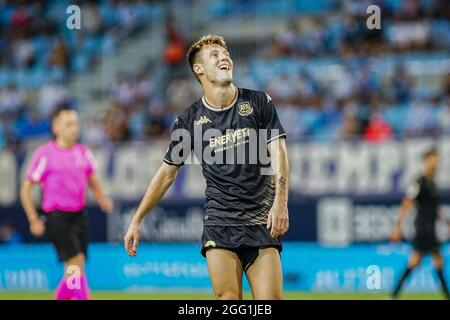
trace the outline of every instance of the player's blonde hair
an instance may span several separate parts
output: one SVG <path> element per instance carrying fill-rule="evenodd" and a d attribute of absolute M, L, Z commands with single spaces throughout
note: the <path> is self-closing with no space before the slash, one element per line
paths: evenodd
<path fill-rule="evenodd" d="M 222 47 L 228 51 L 228 47 L 223 37 L 218 35 L 210 34 L 203 36 L 189 48 L 186 59 L 196 79 L 200 82 L 198 75 L 194 72 L 193 67 L 196 62 L 198 58 L 198 54 L 201 50 L 201 49 L 207 45 L 218 45 Z"/>

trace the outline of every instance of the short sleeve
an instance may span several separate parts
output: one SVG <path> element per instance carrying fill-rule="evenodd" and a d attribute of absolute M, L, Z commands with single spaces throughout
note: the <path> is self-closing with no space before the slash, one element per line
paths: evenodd
<path fill-rule="evenodd" d="M 410 199 L 414 200 L 418 197 L 420 189 L 420 186 L 418 182 L 416 181 L 412 183 L 407 187 L 406 193 L 406 197 Z"/>
<path fill-rule="evenodd" d="M 267 130 L 267 141 L 268 143 L 278 138 L 282 137 L 286 137 L 286 133 L 280 122 L 279 118 L 276 111 L 275 106 L 271 98 L 267 93 L 262 100 L 262 109 L 261 107 L 262 112 L 261 116 L 262 120 L 262 128 Z"/>
<path fill-rule="evenodd" d="M 48 157 L 45 152 L 43 148 L 38 148 L 34 153 L 26 171 L 26 179 L 35 183 L 40 183 L 45 175 L 47 171 L 48 165 Z"/>
<path fill-rule="evenodd" d="M 170 165 L 182 166 L 192 150 L 192 146 L 191 135 L 185 121 L 181 118 L 177 117 L 172 127 L 171 138 L 169 145 L 167 149 L 163 161 Z"/>
<path fill-rule="evenodd" d="M 85 151 L 84 153 L 87 161 L 87 165 L 86 172 L 88 176 L 90 176 L 96 172 L 97 170 L 98 165 L 96 160 L 90 149 L 86 147 Z"/>

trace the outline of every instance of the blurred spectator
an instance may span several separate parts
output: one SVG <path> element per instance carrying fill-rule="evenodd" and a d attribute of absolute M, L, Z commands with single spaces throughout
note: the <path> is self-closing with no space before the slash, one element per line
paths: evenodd
<path fill-rule="evenodd" d="M 168 132 L 168 127 L 167 127 L 161 114 L 153 114 L 146 119 L 146 122 L 144 126 L 144 131 L 145 137 L 152 139 L 161 137 L 163 135 Z"/>
<path fill-rule="evenodd" d="M 100 119 L 95 119 L 90 121 L 85 125 L 81 131 L 81 139 L 83 142 L 91 147 L 100 147 L 105 145 L 108 141 L 108 137 L 104 127 L 101 123 Z"/>
<path fill-rule="evenodd" d="M 34 46 L 32 40 L 22 35 L 21 37 L 14 40 L 12 44 L 12 48 L 13 54 L 12 53 L 13 60 L 13 64 L 18 68 L 26 68 L 31 67 L 34 62 L 35 62 L 36 54 Z"/>
<path fill-rule="evenodd" d="M 198 86 L 193 79 L 186 76 L 180 76 L 172 81 L 168 89 L 167 90 L 167 94 L 169 105 L 174 112 L 179 112 L 201 97 L 201 91 Z"/>
<path fill-rule="evenodd" d="M 424 98 L 417 97 L 412 103 L 406 122 L 406 133 L 407 137 L 415 137 L 434 134 L 437 129 L 436 124 L 438 124 L 433 121 L 435 120 L 429 106 Z"/>
<path fill-rule="evenodd" d="M 404 66 L 399 64 L 396 68 L 394 73 L 391 78 L 392 88 L 394 96 L 396 103 L 402 104 L 407 102 L 410 99 L 413 82 L 411 78 L 408 74 Z"/>
<path fill-rule="evenodd" d="M 343 119 L 339 133 L 339 139 L 346 140 L 356 140 L 361 138 L 361 122 L 357 116 L 357 106 L 352 102 L 345 106 L 344 110 Z"/>
<path fill-rule="evenodd" d="M 138 26 L 138 16 L 137 7 L 131 1 L 125 0 L 116 0 L 116 8 L 114 9 L 117 13 L 117 23 L 115 33 L 118 38 L 122 38 L 127 35 L 131 34 Z"/>
<path fill-rule="evenodd" d="M 185 56 L 186 50 L 184 42 L 182 35 L 175 25 L 169 19 L 166 23 L 166 42 L 165 46 L 163 50 L 163 61 L 165 62 L 166 70 L 164 76 L 161 80 L 161 89 L 165 92 L 167 91 L 170 84 L 171 79 L 175 78 L 184 73 L 185 63 Z"/>
<path fill-rule="evenodd" d="M 281 32 L 275 35 L 269 48 L 267 53 L 268 57 L 273 58 L 285 56 L 288 56 L 294 53 L 296 48 L 299 35 L 298 28 L 295 21 L 290 21 L 287 25 L 285 29 Z"/>
<path fill-rule="evenodd" d="M 51 113 L 59 106 L 69 103 L 71 99 L 70 94 L 68 90 L 64 85 L 64 84 L 55 80 L 50 80 L 43 86 L 40 92 L 39 101 L 38 105 L 39 107 L 40 114 L 46 117 L 50 117 Z"/>
<path fill-rule="evenodd" d="M 392 130 L 388 122 L 385 121 L 382 116 L 379 112 L 373 112 L 370 118 L 369 123 L 365 130 L 364 135 L 364 139 L 369 142 L 381 142 L 387 140 L 391 138 Z"/>
<path fill-rule="evenodd" d="M 129 139 L 128 117 L 125 109 L 121 105 L 118 101 L 113 101 L 109 105 L 106 111 L 104 121 L 105 127 L 105 131 L 109 139 L 113 142 L 122 142 Z"/>
<path fill-rule="evenodd" d="M 450 135 L 450 104 L 447 104 L 447 106 L 441 110 L 438 117 L 439 127 L 441 133 L 443 134 Z"/>
<path fill-rule="evenodd" d="M 296 81 L 295 85 L 297 92 L 296 94 L 299 95 L 300 99 L 304 101 L 307 104 L 311 104 L 316 96 L 319 90 L 319 86 L 315 80 L 309 75 L 305 72 L 301 72 L 299 79 Z"/>
<path fill-rule="evenodd" d="M 11 30 L 13 30 L 17 33 L 25 34 L 29 34 L 31 30 L 32 24 L 32 17 L 30 16 L 28 8 L 24 6 L 17 6 L 13 11 L 11 15 L 10 20 L 9 27 L 10 25 Z"/>
<path fill-rule="evenodd" d="M 122 105 L 122 106 L 127 107 L 131 106 L 134 101 L 134 89 L 129 76 L 122 73 L 120 73 L 117 75 L 115 87 L 113 89 L 113 95 L 114 99 Z"/>
<path fill-rule="evenodd" d="M 51 133 L 50 119 L 42 117 L 38 110 L 33 109 L 29 109 L 20 116 L 16 121 L 14 125 L 14 132 L 17 139 L 22 140 L 29 138 L 46 136 Z"/>
<path fill-rule="evenodd" d="M 339 79 L 336 83 L 333 90 L 334 96 L 339 100 L 346 99 L 353 95 L 357 86 L 356 79 L 351 73 L 348 68 L 345 68 L 342 75 L 341 75 Z"/>
<path fill-rule="evenodd" d="M 6 138 L 3 127 L 2 123 L 0 123 L 0 150 L 4 148 L 6 145 Z"/>
<path fill-rule="evenodd" d="M 50 54 L 49 61 L 49 66 L 52 67 L 58 67 L 64 69 L 68 68 L 69 66 L 70 57 L 69 50 L 64 41 L 60 38 L 59 37 L 56 41 Z"/>
<path fill-rule="evenodd" d="M 283 105 L 278 105 L 279 109 L 278 114 L 281 122 L 285 130 L 293 139 L 297 139 L 301 138 L 305 136 L 307 132 L 307 128 L 299 124 L 301 123 L 301 115 L 297 111 L 295 107 Z"/>
<path fill-rule="evenodd" d="M 5 89 L 1 91 L 0 96 L 0 114 L 3 113 L 14 114 L 18 115 L 19 111 L 25 106 L 26 98 L 25 93 L 17 88 L 16 84 L 9 84 Z"/>
<path fill-rule="evenodd" d="M 268 93 L 273 99 L 281 104 L 285 104 L 289 103 L 296 98 L 297 94 L 297 90 L 292 84 L 293 82 L 291 78 L 288 73 L 281 73 L 281 74 L 272 78 L 269 82 L 267 88 Z"/>
<path fill-rule="evenodd" d="M 87 2 L 82 5 L 81 10 L 81 19 L 82 29 L 81 27 L 82 32 L 90 36 L 96 36 L 101 32 L 103 23 L 102 18 L 95 4 Z"/>
<path fill-rule="evenodd" d="M 144 137 L 144 133 L 145 119 L 147 115 L 145 111 L 144 105 L 140 104 L 136 104 L 131 111 L 128 118 L 128 126 L 132 139 L 142 140 Z"/>
<path fill-rule="evenodd" d="M 177 65 L 184 63 L 185 53 L 185 46 L 183 38 L 180 32 L 176 28 L 174 24 L 168 22 L 166 27 L 167 29 L 167 43 L 164 49 L 164 58 L 166 63 L 172 66 Z"/>
<path fill-rule="evenodd" d="M 251 89 L 249 88 L 257 88 L 257 85 L 252 76 L 250 73 L 250 69 L 247 63 L 242 63 L 238 65 L 234 65 L 234 70 L 233 72 L 239 76 L 235 76 L 236 80 L 236 81 L 240 87 Z"/>
<path fill-rule="evenodd" d="M 12 224 L 8 222 L 3 222 L 5 223 L 0 224 L 0 243 L 3 244 L 13 244 L 22 243 L 23 241 L 21 234 L 16 230 Z"/>
<path fill-rule="evenodd" d="M 148 72 L 144 71 L 139 73 L 136 77 L 134 93 L 135 95 L 135 100 L 136 104 L 144 105 L 148 105 L 150 98 L 153 93 L 154 89 L 154 85 L 152 81 L 150 79 L 148 75 Z"/>

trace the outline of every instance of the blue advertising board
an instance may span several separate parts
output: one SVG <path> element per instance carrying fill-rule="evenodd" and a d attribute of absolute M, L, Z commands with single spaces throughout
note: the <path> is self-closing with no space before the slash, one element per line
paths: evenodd
<path fill-rule="evenodd" d="M 294 242 L 287 242 L 281 254 L 284 276 L 284 289 L 290 291 L 337 292 L 353 291 L 360 292 L 387 292 L 391 290 L 395 281 L 406 266 L 407 256 L 412 250 L 408 244 L 353 245 L 344 247 L 330 247 Z M 115 290 L 136 291 L 169 290 L 187 291 L 194 290 L 212 290 L 205 260 L 200 254 L 200 247 L 198 243 L 171 244 L 158 244 L 142 243 L 139 248 L 139 256 L 132 258 L 128 257 L 121 244 L 94 244 L 90 247 L 87 271 L 91 290 Z M 55 288 L 62 274 L 62 265 L 57 262 L 55 253 L 49 245 L 44 244 L 0 246 L 0 291 L 47 291 Z M 415 270 L 405 287 L 405 291 L 420 292 L 432 292 L 440 289 L 429 257 L 425 257 L 421 267 Z M 450 258 L 450 245 L 446 244 L 442 249 L 445 259 Z M 448 263 L 444 272 L 450 277 L 450 267 Z M 245 291 L 250 288 L 245 280 L 244 285 Z"/>

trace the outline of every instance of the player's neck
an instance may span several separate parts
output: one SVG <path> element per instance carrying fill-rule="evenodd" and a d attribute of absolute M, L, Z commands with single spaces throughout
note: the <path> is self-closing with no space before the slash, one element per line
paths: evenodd
<path fill-rule="evenodd" d="M 69 149 L 75 144 L 65 141 L 65 140 L 60 138 L 57 138 L 54 140 L 57 146 L 64 149 Z"/>
<path fill-rule="evenodd" d="M 425 177 L 430 180 L 432 180 L 434 177 L 434 172 L 425 170 L 423 173 L 424 177 Z"/>
<path fill-rule="evenodd" d="M 223 87 L 218 87 L 212 86 L 204 90 L 204 97 L 207 103 L 211 106 L 215 108 L 220 109 L 224 108 L 228 106 L 235 100 L 237 93 L 237 89 L 232 82 L 229 86 Z"/>

